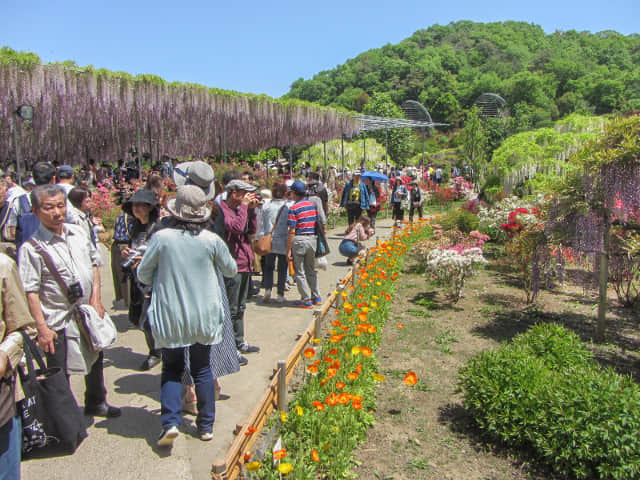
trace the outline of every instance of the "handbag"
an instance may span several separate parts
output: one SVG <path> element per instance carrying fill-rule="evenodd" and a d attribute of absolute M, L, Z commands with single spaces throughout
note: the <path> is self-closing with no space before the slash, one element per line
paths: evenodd
<path fill-rule="evenodd" d="M 85 339 L 95 353 L 112 346 L 116 342 L 117 336 L 117 331 L 115 326 L 109 315 L 105 312 L 102 319 L 91 305 L 81 305 L 77 307 L 79 315 L 77 320 L 80 327 L 81 334 L 85 335 Z"/>
<path fill-rule="evenodd" d="M 94 352 L 98 352 L 114 344 L 117 337 L 117 330 L 111 319 L 106 312 L 102 318 L 97 314 L 94 308 L 89 305 L 82 305 L 78 306 L 74 300 L 68 298 L 71 308 L 75 309 L 74 316 L 78 325 L 78 328 L 83 338 L 89 346 Z M 34 239 L 27 240 L 36 250 L 41 256 L 47 268 L 63 291 L 69 293 L 69 289 L 50 256 Z"/>
<path fill-rule="evenodd" d="M 315 226 L 315 232 L 317 239 L 315 255 L 315 258 L 323 257 L 330 253 L 329 246 L 326 239 L 323 227 L 320 222 L 316 221 Z"/>
<path fill-rule="evenodd" d="M 259 255 L 267 255 L 271 250 L 272 240 L 272 236 L 285 205 L 283 205 L 280 209 L 271 230 L 268 234 L 258 238 L 254 244 L 254 252 Z"/>
<path fill-rule="evenodd" d="M 52 447 L 58 449 L 67 454 L 72 454 L 87 435 L 85 420 L 70 389 L 69 383 L 65 372 L 59 367 L 47 368 L 41 355 L 36 345 L 26 333 L 21 332 L 23 339 L 23 346 L 26 359 L 26 369 L 19 365 L 18 370 L 25 396 L 17 405 L 21 416 L 23 437 L 22 448 L 23 454 L 35 453 L 44 448 Z M 34 359 L 37 365 L 36 369 L 33 364 Z"/>

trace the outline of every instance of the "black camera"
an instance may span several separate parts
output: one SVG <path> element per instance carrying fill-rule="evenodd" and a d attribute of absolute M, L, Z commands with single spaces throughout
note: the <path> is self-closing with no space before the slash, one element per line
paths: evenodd
<path fill-rule="evenodd" d="M 73 303 L 74 303 L 78 300 L 83 297 L 83 290 L 81 285 L 80 282 L 76 282 L 68 286 L 68 294 L 69 300 Z"/>

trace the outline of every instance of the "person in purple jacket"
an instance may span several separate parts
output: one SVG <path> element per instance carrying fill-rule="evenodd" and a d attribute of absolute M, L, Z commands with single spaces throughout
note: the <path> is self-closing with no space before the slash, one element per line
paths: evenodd
<path fill-rule="evenodd" d="M 260 348 L 247 342 L 244 336 L 244 313 L 250 285 L 253 260 L 254 256 L 251 243 L 251 236 L 257 232 L 257 219 L 255 209 L 259 204 L 259 200 L 254 193 L 257 187 L 241 180 L 236 179 L 229 182 L 226 187 L 227 198 L 220 201 L 219 210 L 214 223 L 214 231 L 226 242 L 232 257 L 236 260 L 238 273 L 233 277 L 224 279 L 230 307 L 231 320 L 233 324 L 236 346 L 240 354 L 254 353 L 259 352 Z M 239 360 L 241 365 L 246 364 L 246 359 L 241 356 Z"/>

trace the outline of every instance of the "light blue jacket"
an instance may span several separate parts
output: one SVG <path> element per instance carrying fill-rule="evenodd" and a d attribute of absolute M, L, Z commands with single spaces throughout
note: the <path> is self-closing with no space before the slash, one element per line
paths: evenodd
<path fill-rule="evenodd" d="M 181 230 L 168 228 L 159 231 L 152 236 L 141 262 L 137 270 L 138 277 L 142 283 L 153 286 L 151 302 L 147 313 L 157 348 L 178 348 L 198 343 L 206 345 L 220 343 L 223 323 L 222 294 L 216 271 L 217 266 L 224 277 L 234 277 L 238 269 L 225 243 L 218 235 L 204 229 L 197 237 Z"/>
<path fill-rule="evenodd" d="M 288 206 L 286 200 L 282 199 L 274 199 L 263 207 L 260 221 L 258 227 L 258 231 L 257 238 L 270 234 L 277 217 L 278 223 L 273 231 L 272 238 L 271 253 L 287 255 L 287 238 L 288 228 L 287 224 L 288 214 Z M 278 214 L 282 208 L 282 212 L 278 218 Z"/>

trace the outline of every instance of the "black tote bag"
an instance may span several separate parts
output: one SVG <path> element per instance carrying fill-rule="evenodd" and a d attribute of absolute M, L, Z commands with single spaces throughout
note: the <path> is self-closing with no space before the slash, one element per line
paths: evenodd
<path fill-rule="evenodd" d="M 47 368 L 35 343 L 23 332 L 23 341 L 26 360 L 26 370 L 18 368 L 21 379 L 25 397 L 19 404 L 19 410 L 22 418 L 23 438 L 22 451 L 25 456 L 43 456 L 73 453 L 87 435 L 85 419 L 71 391 L 66 374 L 60 367 Z M 34 359 L 38 368 L 33 367 Z"/>

